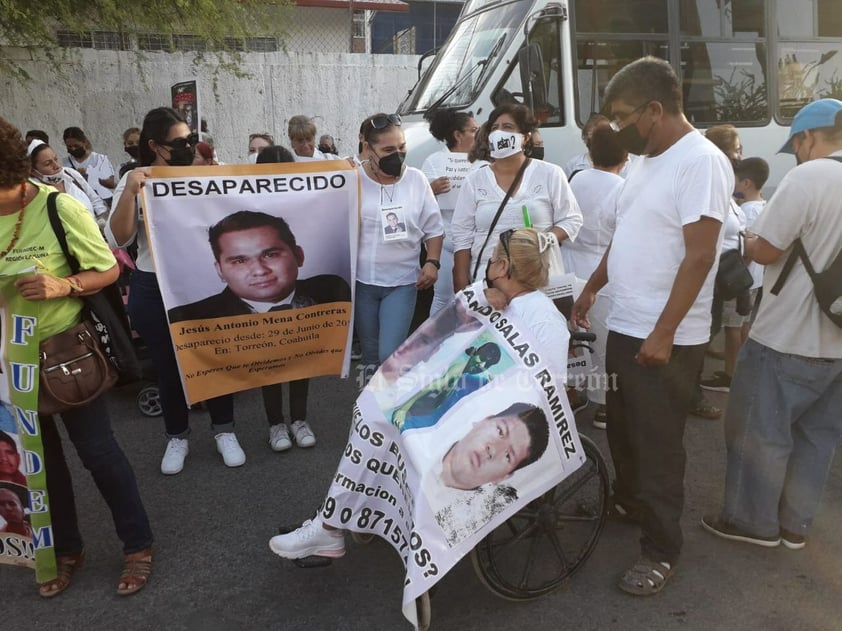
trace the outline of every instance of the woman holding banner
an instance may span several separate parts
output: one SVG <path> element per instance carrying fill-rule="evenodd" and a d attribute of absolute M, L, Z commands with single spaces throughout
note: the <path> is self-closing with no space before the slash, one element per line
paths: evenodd
<path fill-rule="evenodd" d="M 189 450 L 188 441 L 189 430 L 188 411 L 162 299 L 145 230 L 137 228 L 141 219 L 139 194 L 150 173 L 149 166 L 189 166 L 193 164 L 198 137 L 192 133 L 180 114 L 167 107 L 159 107 L 148 112 L 144 120 L 140 138 L 139 161 L 141 166 L 130 171 L 121 178 L 114 195 L 117 202 L 106 224 L 105 235 L 112 248 L 124 249 L 136 243 L 137 249 L 136 270 L 132 273 L 128 309 L 132 325 L 149 349 L 158 372 L 158 386 L 168 441 L 161 467 L 162 474 L 171 475 L 180 473 Z M 233 396 L 227 395 L 206 401 L 218 450 L 226 466 L 237 467 L 245 463 L 245 455 L 234 432 Z"/>
<path fill-rule="evenodd" d="M 363 384 L 367 382 L 376 369 L 407 338 L 414 310 L 417 290 L 431 288 L 438 277 L 443 237 L 443 227 L 440 211 L 426 178 L 420 170 L 405 165 L 406 145 L 399 115 L 379 113 L 368 118 L 362 123 L 361 210 L 362 222 L 359 239 L 355 301 L 355 325 L 362 349 Z M 390 214 L 396 215 L 404 230 L 388 230 Z M 419 270 L 419 264 L 422 243 L 426 248 L 426 259 Z"/>
<path fill-rule="evenodd" d="M 41 341 L 75 327 L 81 320 L 83 304 L 79 297 L 93 294 L 118 279 L 118 266 L 89 211 L 70 195 L 58 193 L 55 204 L 66 234 L 68 250 L 79 262 L 81 271 L 73 275 L 51 224 L 46 220 L 51 187 L 29 180 L 31 165 L 21 133 L 5 120 L 0 120 L 0 276 L 17 276 L 13 287 L 25 301 L 38 301 L 37 334 Z M 117 591 L 121 595 L 133 594 L 146 586 L 152 567 L 152 533 L 131 465 L 115 439 L 105 401 L 101 397 L 87 404 L 61 412 L 62 422 L 85 468 L 90 471 L 96 485 L 111 511 L 117 533 L 123 544 L 125 560 Z M 40 585 L 39 594 L 47 599 L 56 596 L 69 587 L 73 574 L 82 564 L 84 556 L 83 542 L 79 530 L 71 476 L 65 458 L 55 415 L 40 415 L 39 424 L 26 429 L 35 438 L 40 432 L 57 570 L 56 578 Z M 38 459 L 33 456 L 31 467 L 39 465 Z M 33 274 L 33 262 L 40 270 Z"/>
<path fill-rule="evenodd" d="M 529 228 L 507 230 L 500 234 L 485 270 L 486 285 L 485 296 L 490 306 L 502 311 L 504 316 L 514 317 L 531 331 L 542 349 L 548 349 L 546 355 L 556 383 L 563 384 L 566 380 L 566 362 L 569 334 L 566 322 L 551 300 L 538 289 L 547 285 L 552 247 L 557 249 L 558 243 L 554 235 Z M 309 556 L 342 557 L 345 552 L 343 531 L 327 525 L 319 513 L 313 518 L 304 522 L 301 527 L 272 538 L 269 543 L 270 550 L 283 558 L 298 559 Z M 468 451 L 468 457 L 454 463 L 443 463 L 444 470 L 472 470 L 477 472 L 470 484 L 476 487 L 499 483 L 520 467 L 528 465 L 532 456 L 531 448 L 521 452 L 522 458 L 506 457 L 512 452 L 501 445 L 505 438 L 493 434 L 487 443 Z M 438 347 L 431 343 L 427 354 L 416 352 L 404 353 L 404 362 L 393 371 L 391 381 L 413 365 L 426 360 Z M 495 453 L 493 466 L 484 466 L 478 469 L 472 463 L 470 452 Z M 414 334 L 404 344 L 414 346 L 416 342 Z M 448 453 L 460 453 L 455 444 Z"/>

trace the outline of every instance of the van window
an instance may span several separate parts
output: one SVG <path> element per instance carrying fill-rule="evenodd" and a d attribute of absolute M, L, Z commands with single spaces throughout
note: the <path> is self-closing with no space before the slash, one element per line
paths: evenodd
<path fill-rule="evenodd" d="M 545 90 L 545 98 L 542 103 L 539 94 L 533 94 L 533 108 L 535 117 L 539 120 L 542 126 L 558 126 L 564 124 L 563 106 L 560 20 L 548 19 L 536 22 L 529 36 L 529 43 L 538 45 L 541 54 L 542 68 L 529 68 L 533 74 L 537 72 L 542 73 Z M 492 96 L 492 101 L 495 106 L 505 103 L 527 103 L 528 86 L 523 85 L 522 72 L 519 55 Z"/>
<path fill-rule="evenodd" d="M 667 7 L 667 0 L 575 0 L 576 33 L 661 33 L 666 34 L 668 30 Z"/>

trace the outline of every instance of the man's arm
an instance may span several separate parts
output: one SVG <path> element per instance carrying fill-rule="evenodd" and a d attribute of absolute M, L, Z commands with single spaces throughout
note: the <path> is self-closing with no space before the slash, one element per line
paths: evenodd
<path fill-rule="evenodd" d="M 782 255 L 784 251 L 774 246 L 762 237 L 748 233 L 745 237 L 745 256 L 758 263 L 764 265 L 775 263 Z"/>
<path fill-rule="evenodd" d="M 667 302 L 653 330 L 642 345 L 637 358 L 638 363 L 645 366 L 663 365 L 669 361 L 674 340 L 675 332 L 695 301 L 710 270 L 716 261 L 718 237 L 722 226 L 721 222 L 710 217 L 703 217 L 699 220 L 684 226 L 683 231 L 685 250 L 685 256 L 678 270 Z"/>
<path fill-rule="evenodd" d="M 587 316 L 588 312 L 595 302 L 597 294 L 608 282 L 607 263 L 611 248 L 610 242 L 598 266 L 588 280 L 585 286 L 573 305 L 570 319 L 574 326 L 583 328 L 590 329 L 591 324 Z"/>

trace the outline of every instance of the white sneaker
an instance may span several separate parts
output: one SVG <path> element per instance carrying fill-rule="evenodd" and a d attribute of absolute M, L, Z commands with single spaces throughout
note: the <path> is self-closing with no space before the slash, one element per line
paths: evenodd
<path fill-rule="evenodd" d="M 189 452 L 189 447 L 188 440 L 174 437 L 168 440 L 166 449 L 161 464 L 161 473 L 167 475 L 175 475 L 182 471 L 184 465 L 184 461 Z"/>
<path fill-rule="evenodd" d="M 297 559 L 313 555 L 334 558 L 342 557 L 345 553 L 344 538 L 344 530 L 329 530 L 324 528 L 322 519 L 318 516 L 310 520 L 305 521 L 301 527 L 290 533 L 275 536 L 270 539 L 269 546 L 274 553 L 284 558 Z"/>
<path fill-rule="evenodd" d="M 236 435 L 232 432 L 225 432 L 216 435 L 215 438 L 218 452 L 222 455 L 225 465 L 229 467 L 237 467 L 243 465 L 246 460 L 245 454 L 239 444 Z"/>
<path fill-rule="evenodd" d="M 297 445 L 305 448 L 314 446 L 316 443 L 316 438 L 309 425 L 306 421 L 300 420 L 292 423 L 291 427 L 294 438 Z"/>
<path fill-rule="evenodd" d="M 292 443 L 289 434 L 288 426 L 284 423 L 280 423 L 275 425 L 271 425 L 269 429 L 269 443 L 273 451 L 278 452 L 286 451 L 292 447 Z"/>

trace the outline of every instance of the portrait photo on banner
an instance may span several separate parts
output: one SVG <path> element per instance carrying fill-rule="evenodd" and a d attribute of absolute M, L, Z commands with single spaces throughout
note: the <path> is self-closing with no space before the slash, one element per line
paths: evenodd
<path fill-rule="evenodd" d="M 409 456 L 421 474 L 423 498 L 449 547 L 455 547 L 482 529 L 507 508 L 515 512 L 515 503 L 542 488 L 548 478 L 559 474 L 560 454 L 551 434 L 555 429 L 542 394 L 537 388 L 525 387 L 524 373 L 514 369 L 485 388 L 463 399 L 430 428 L 403 433 L 402 438 Z"/>
<path fill-rule="evenodd" d="M 355 273 L 358 224 L 358 174 L 345 161 L 154 169 L 143 191 L 144 210 L 156 271 L 188 400 L 193 402 L 262 385 L 324 375 L 347 375 L 349 368 L 348 350 L 351 342 L 352 290 Z"/>

